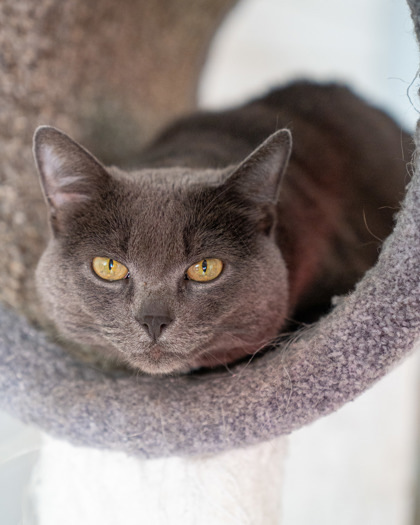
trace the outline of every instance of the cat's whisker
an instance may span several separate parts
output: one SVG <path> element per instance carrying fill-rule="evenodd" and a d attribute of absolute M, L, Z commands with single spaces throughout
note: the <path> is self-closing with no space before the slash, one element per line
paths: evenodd
<path fill-rule="evenodd" d="M 238 376 L 239 376 L 249 367 L 255 356 L 265 348 L 275 345 L 277 348 L 279 344 L 279 336 L 276 336 L 269 340 L 252 353 L 250 358 L 243 367 L 240 368 L 238 372 Z M 293 341 L 288 341 L 287 346 L 292 342 Z"/>
<path fill-rule="evenodd" d="M 216 352 L 212 352 L 211 350 L 206 351 L 206 350 L 200 352 L 200 356 L 206 356 L 210 357 L 213 361 L 217 362 L 220 366 L 224 367 L 231 375 L 235 375 L 229 367 L 229 363 L 225 362 L 227 361 L 219 357 L 219 356 Z"/>
<path fill-rule="evenodd" d="M 264 341 L 267 341 L 267 339 L 263 338 L 259 341 L 255 342 L 255 335 L 247 330 L 243 330 L 239 331 L 236 326 L 232 326 L 229 331 L 225 329 L 223 330 L 213 330 L 216 332 L 232 339 L 235 339 L 242 343 L 246 344 L 253 343 L 260 345 L 260 344 L 264 346 Z"/>

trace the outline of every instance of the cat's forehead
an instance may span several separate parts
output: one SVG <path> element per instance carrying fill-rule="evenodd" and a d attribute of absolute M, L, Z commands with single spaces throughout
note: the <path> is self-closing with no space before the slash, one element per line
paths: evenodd
<path fill-rule="evenodd" d="M 222 175 L 214 170 L 209 170 L 197 172 L 180 168 L 171 169 L 145 170 L 139 172 L 115 174 L 119 198 L 112 202 L 116 223 L 127 225 L 124 233 L 127 239 L 126 245 L 127 255 L 131 260 L 138 260 L 155 267 L 158 261 L 163 266 L 178 261 L 182 261 L 203 249 L 213 250 L 212 233 L 213 225 L 206 224 L 206 220 L 210 215 L 213 200 L 218 191 L 218 184 Z"/>
<path fill-rule="evenodd" d="M 186 168 L 165 168 L 152 170 L 143 170 L 135 172 L 117 174 L 116 181 L 117 185 L 116 190 L 123 195 L 119 200 L 120 213 L 133 218 L 134 222 L 142 225 L 145 233 L 159 231 L 161 235 L 165 234 L 169 236 L 182 235 L 186 227 L 202 224 L 204 218 L 219 204 L 223 201 L 221 185 L 225 177 L 226 170 L 193 170 Z"/>

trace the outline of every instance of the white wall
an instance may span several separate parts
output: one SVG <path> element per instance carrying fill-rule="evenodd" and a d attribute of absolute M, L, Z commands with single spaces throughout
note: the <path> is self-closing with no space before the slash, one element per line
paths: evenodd
<path fill-rule="evenodd" d="M 404 0 L 242 0 L 225 21 L 216 39 L 202 78 L 200 101 L 204 107 L 217 108 L 244 100 L 295 77 L 308 77 L 320 80 L 337 80 L 346 82 L 374 103 L 386 106 L 404 123 L 413 126 L 417 113 L 410 104 L 406 92 L 417 71 L 418 55 L 408 8 Z M 409 91 L 415 96 L 415 86 Z"/>

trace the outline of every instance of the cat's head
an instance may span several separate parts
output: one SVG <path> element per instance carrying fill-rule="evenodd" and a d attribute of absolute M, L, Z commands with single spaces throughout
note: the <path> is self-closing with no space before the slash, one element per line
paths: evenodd
<path fill-rule="evenodd" d="M 49 212 L 51 237 L 36 271 L 37 286 L 46 312 L 63 335 L 70 340 L 102 349 L 132 367 L 150 373 L 169 373 L 206 365 L 215 366 L 255 352 L 276 336 L 287 314 L 288 292 L 286 267 L 274 237 L 280 183 L 288 162 L 291 146 L 290 133 L 284 130 L 276 132 L 239 165 L 221 170 L 193 170 L 181 167 L 124 172 L 114 168 L 106 168 L 88 152 L 60 131 L 50 127 L 42 127 L 37 130 L 34 141 L 35 157 Z"/>

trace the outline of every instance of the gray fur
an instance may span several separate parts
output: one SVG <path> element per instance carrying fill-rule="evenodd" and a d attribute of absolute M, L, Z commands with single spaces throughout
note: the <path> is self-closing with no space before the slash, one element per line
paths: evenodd
<path fill-rule="evenodd" d="M 35 139 L 35 151 L 50 212 L 53 235 L 37 269 L 38 286 L 46 311 L 67 338 L 92 346 L 133 368 L 152 373 L 180 372 L 208 363 L 217 365 L 235 357 L 253 353 L 277 335 L 287 313 L 287 284 L 285 264 L 271 234 L 258 234 L 258 225 L 265 213 L 263 208 L 276 205 L 279 181 L 287 163 L 290 139 L 287 131 L 277 132 L 240 166 L 223 170 L 192 170 L 188 168 L 157 169 L 128 173 L 113 168 L 106 170 L 86 152 L 54 128 L 40 128 Z M 184 279 L 187 268 L 203 258 L 220 257 L 225 264 L 221 276 L 209 283 L 199 283 Z M 92 272 L 91 264 L 94 256 L 105 256 L 120 261 L 129 268 L 130 278 L 116 282 L 103 281 Z M 140 320 L 146 308 L 167 312 L 172 321 L 155 341 Z M 266 279 L 275 268 L 276 280 Z M 241 192 L 247 193 L 247 200 L 236 195 Z"/>
<path fill-rule="evenodd" d="M 222 365 L 253 354 L 274 341 L 289 319 L 298 319 L 302 310 L 316 318 L 321 308 L 327 309 L 332 295 L 347 292 L 376 259 L 378 243 L 369 228 L 384 238 L 391 230 L 393 216 L 404 190 L 409 141 L 393 121 L 340 86 L 297 82 L 234 110 L 190 116 L 170 126 L 137 158 L 141 168 L 130 172 L 104 167 L 93 156 L 61 132 L 47 126 L 37 129 L 34 150 L 49 211 L 52 236 L 36 272 L 38 289 L 46 311 L 62 335 L 73 342 L 89 346 L 91 351 L 140 371 L 160 374 L 189 371 L 198 367 Z M 185 278 L 187 269 L 197 261 L 214 257 L 223 260 L 223 272 L 214 282 L 198 283 Z M 110 283 L 97 277 L 91 269 L 94 256 L 108 257 L 124 264 L 129 270 L 129 278 Z M 280 127 L 287 121 L 295 140 L 291 155 L 291 133 L 284 128 L 258 144 L 275 123 Z"/>

